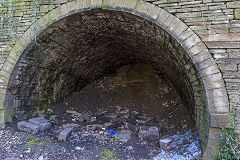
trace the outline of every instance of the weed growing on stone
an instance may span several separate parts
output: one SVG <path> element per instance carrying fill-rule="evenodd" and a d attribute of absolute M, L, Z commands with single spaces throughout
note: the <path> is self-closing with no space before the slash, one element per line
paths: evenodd
<path fill-rule="evenodd" d="M 217 159 L 220 160 L 239 160 L 240 158 L 240 154 L 239 137 L 239 133 L 237 133 L 236 128 L 236 118 L 238 114 L 237 113 L 237 107 L 233 107 L 231 113 L 230 111 L 231 119 L 231 123 L 230 128 L 228 128 L 222 127 L 223 132 L 224 133 L 220 134 L 220 141 L 218 145 L 218 150 Z"/>

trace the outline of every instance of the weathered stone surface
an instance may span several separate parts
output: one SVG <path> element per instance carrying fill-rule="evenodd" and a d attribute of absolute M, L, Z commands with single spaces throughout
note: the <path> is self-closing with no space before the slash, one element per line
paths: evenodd
<path fill-rule="evenodd" d="M 213 127 L 218 127 L 216 128 L 224 127 L 229 128 L 231 123 L 230 115 L 228 114 L 211 114 L 210 117 L 210 126 Z"/>
<path fill-rule="evenodd" d="M 51 123 L 49 121 L 42 117 L 37 117 L 39 118 L 32 118 L 28 120 L 28 122 L 33 124 L 39 126 L 39 130 L 42 131 L 46 130 L 51 128 Z"/>
<path fill-rule="evenodd" d="M 115 139 L 122 142 L 126 142 L 124 143 L 128 142 L 131 137 L 132 131 L 128 130 L 121 130 L 120 132 L 115 135 Z"/>
<path fill-rule="evenodd" d="M 236 19 L 240 19 L 240 9 L 234 9 L 234 18 Z"/>
<path fill-rule="evenodd" d="M 138 137 L 142 139 L 158 139 L 159 137 L 159 131 L 158 127 L 154 126 L 140 126 L 139 132 L 138 133 Z"/>
<path fill-rule="evenodd" d="M 19 122 L 18 121 L 17 127 L 20 131 L 29 132 L 27 133 L 35 134 L 39 133 L 40 127 L 37 125 L 23 121 Z"/>
<path fill-rule="evenodd" d="M 71 133 L 73 128 L 66 128 L 62 131 L 61 131 L 58 137 L 58 140 L 61 141 L 67 141 L 67 140 L 69 137 Z"/>

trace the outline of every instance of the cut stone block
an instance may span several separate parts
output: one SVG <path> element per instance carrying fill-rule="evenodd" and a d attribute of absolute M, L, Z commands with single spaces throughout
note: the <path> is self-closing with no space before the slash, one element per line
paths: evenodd
<path fill-rule="evenodd" d="M 29 119 L 29 121 L 28 122 L 39 126 L 40 131 L 46 130 L 51 128 L 51 123 L 49 121 L 42 117 L 37 117 L 39 118 L 33 118 Z"/>
<path fill-rule="evenodd" d="M 18 158 L 14 158 L 9 157 L 5 158 L 5 160 L 20 160 Z"/>
<path fill-rule="evenodd" d="M 118 132 L 115 136 L 115 139 L 119 141 L 126 142 L 124 143 L 128 142 L 128 141 L 131 137 L 132 131 L 128 130 L 121 130 L 119 134 Z"/>
<path fill-rule="evenodd" d="M 29 132 L 27 133 L 35 134 L 39 133 L 39 128 L 40 130 L 39 126 L 34 124 L 23 121 L 19 122 L 18 121 L 17 127 L 20 131 Z"/>
<path fill-rule="evenodd" d="M 159 131 L 158 127 L 154 126 L 140 126 L 139 132 L 138 133 L 138 137 L 142 139 L 152 139 L 152 140 L 160 138 L 159 137 Z"/>
<path fill-rule="evenodd" d="M 139 126 L 136 125 L 131 123 L 127 123 L 126 122 L 125 127 L 135 133 L 137 133 L 139 130 Z"/>
<path fill-rule="evenodd" d="M 73 128 L 65 128 L 64 130 L 60 132 L 58 139 L 60 141 L 66 141 L 70 135 L 72 131 Z"/>
<path fill-rule="evenodd" d="M 159 143 L 160 141 L 160 148 L 161 148 L 167 151 L 168 150 L 171 148 L 171 139 L 169 138 L 162 138 L 164 139 L 160 139 Z"/>

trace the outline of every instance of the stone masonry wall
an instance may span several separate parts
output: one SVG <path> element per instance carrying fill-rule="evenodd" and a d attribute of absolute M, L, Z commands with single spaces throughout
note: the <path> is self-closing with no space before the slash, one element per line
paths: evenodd
<path fill-rule="evenodd" d="M 227 89 L 231 106 L 240 104 L 239 96 L 240 82 L 240 0 L 148 0 L 148 2 L 160 7 L 174 15 L 187 24 L 202 40 L 207 46 L 223 74 Z M 16 24 L 17 32 L 16 37 L 20 37 L 32 24 L 33 2 L 32 0 L 17 0 L 14 6 L 16 10 L 14 14 L 14 18 L 17 22 Z M 14 38 L 6 35 L 8 26 L 5 24 L 3 29 L 0 33 L 0 67 L 1 69 L 5 61 L 5 60 L 15 43 Z M 38 18 L 53 9 L 63 4 L 68 2 L 68 0 L 42 0 L 40 4 L 40 9 L 37 18 Z M 2 12 L 12 9 L 1 5 L 0 11 Z"/>
<path fill-rule="evenodd" d="M 239 94 L 240 86 L 240 1 L 236 0 L 203 0 L 199 1 L 195 0 L 163 0 L 159 1 L 150 2 L 162 8 L 171 13 L 179 18 L 189 26 L 202 40 L 207 46 L 219 67 L 223 75 L 225 81 L 228 94 L 230 102 L 230 107 L 236 105 L 240 105 L 240 98 Z M 237 126 L 240 128 L 240 125 Z"/>

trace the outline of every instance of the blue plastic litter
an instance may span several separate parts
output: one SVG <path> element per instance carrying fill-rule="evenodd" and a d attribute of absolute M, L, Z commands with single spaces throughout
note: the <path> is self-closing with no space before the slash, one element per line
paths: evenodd
<path fill-rule="evenodd" d="M 115 134 L 119 133 L 119 132 L 112 130 L 104 130 L 104 132 L 109 132 L 107 133 Z"/>

